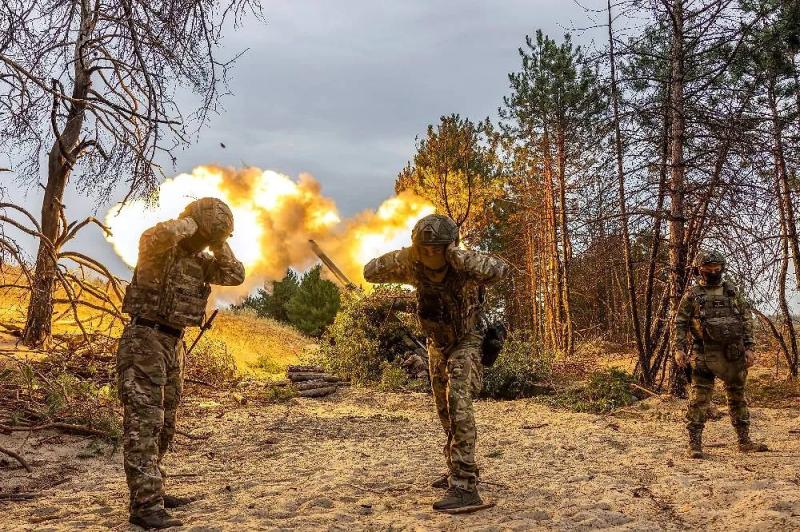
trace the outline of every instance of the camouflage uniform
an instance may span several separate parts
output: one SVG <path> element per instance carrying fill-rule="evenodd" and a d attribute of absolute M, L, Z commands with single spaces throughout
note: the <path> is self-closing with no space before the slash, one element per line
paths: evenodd
<path fill-rule="evenodd" d="M 187 326 L 198 326 L 203 321 L 211 284 L 238 285 L 244 281 L 244 267 L 233 255 L 227 243 L 212 244 L 213 256 L 180 244 L 203 230 L 196 220 L 188 216 L 160 223 L 145 231 L 140 238 L 138 263 L 123 302 L 123 310 L 131 316 L 131 321 L 125 328 L 119 343 L 116 365 L 119 393 L 124 409 L 123 429 L 124 467 L 130 494 L 130 515 L 150 515 L 163 510 L 164 476 L 161 461 L 175 434 L 177 408 L 181 398 L 184 360 L 183 329 Z"/>
<path fill-rule="evenodd" d="M 752 314 L 750 305 L 729 282 L 725 281 L 721 285 L 709 286 L 698 284 L 688 290 L 681 302 L 675 321 L 675 348 L 688 353 L 688 336 L 692 336 L 692 390 L 687 415 L 687 428 L 691 431 L 702 431 L 713 392 L 715 378 L 719 378 L 725 383 L 731 422 L 735 428 L 746 430 L 749 425 L 749 415 L 744 390 L 747 374 L 745 351 L 754 349 Z M 708 335 L 709 321 L 716 320 L 740 321 L 742 330 L 741 340 L 725 346 Z"/>
<path fill-rule="evenodd" d="M 413 285 L 417 288 L 418 319 L 428 338 L 428 350 L 432 390 L 438 415 L 447 436 L 444 452 L 450 474 L 450 486 L 474 491 L 478 472 L 475 457 L 476 431 L 471 398 L 481 389 L 481 348 L 482 336 L 478 330 L 482 287 L 500 280 L 507 272 L 507 265 L 498 259 L 482 253 L 458 249 L 452 246 L 447 249 L 447 269 L 441 282 L 433 282 L 424 274 L 422 265 L 415 259 L 413 248 L 406 248 L 388 253 L 369 262 L 364 269 L 365 280 L 374 283 L 399 283 Z"/>

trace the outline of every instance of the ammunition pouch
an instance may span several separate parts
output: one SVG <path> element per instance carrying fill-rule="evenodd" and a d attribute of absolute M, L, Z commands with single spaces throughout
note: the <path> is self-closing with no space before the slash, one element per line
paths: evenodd
<path fill-rule="evenodd" d="M 493 322 L 487 326 L 481 346 L 481 362 L 484 367 L 491 367 L 497 359 L 503 348 L 507 333 L 505 326 L 500 322 Z"/>

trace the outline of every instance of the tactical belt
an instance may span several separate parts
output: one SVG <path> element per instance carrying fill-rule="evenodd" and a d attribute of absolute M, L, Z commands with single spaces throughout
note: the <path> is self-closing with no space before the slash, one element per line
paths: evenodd
<path fill-rule="evenodd" d="M 182 337 L 183 329 L 176 328 L 148 319 L 138 317 L 134 317 L 131 323 L 132 325 L 148 327 L 163 333 L 178 338 Z"/>

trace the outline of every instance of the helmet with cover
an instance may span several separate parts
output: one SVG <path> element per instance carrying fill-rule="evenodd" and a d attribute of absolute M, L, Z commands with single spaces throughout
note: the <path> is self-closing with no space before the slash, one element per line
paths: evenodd
<path fill-rule="evenodd" d="M 453 243 L 457 244 L 459 240 L 459 230 L 457 224 L 450 217 L 436 214 L 432 214 L 424 217 L 418 221 L 412 231 L 412 243 L 416 246 L 440 245 L 447 246 Z"/>
<path fill-rule="evenodd" d="M 184 210 L 180 217 L 190 217 L 197 223 L 199 232 L 211 243 L 221 244 L 232 234 L 234 226 L 232 211 L 225 202 L 216 198 L 206 197 L 191 202 Z"/>

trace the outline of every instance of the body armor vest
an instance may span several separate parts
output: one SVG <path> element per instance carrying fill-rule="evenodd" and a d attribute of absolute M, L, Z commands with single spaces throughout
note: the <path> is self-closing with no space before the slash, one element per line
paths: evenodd
<path fill-rule="evenodd" d="M 130 315 L 157 321 L 175 327 L 198 326 L 202 324 L 209 295 L 211 290 L 209 284 L 205 282 L 205 273 L 203 265 L 203 259 L 200 254 L 188 255 L 176 246 L 166 257 L 159 271 L 140 272 L 139 266 L 136 267 L 131 284 L 127 288 L 123 302 L 122 310 Z"/>
<path fill-rule="evenodd" d="M 744 317 L 741 310 L 735 302 L 736 292 L 732 286 L 726 282 L 722 286 L 723 290 L 721 295 L 710 295 L 700 286 L 693 287 L 693 295 L 696 302 L 694 320 L 696 324 L 695 328 L 700 328 L 694 332 L 702 339 L 703 344 L 709 343 L 723 347 L 727 347 L 733 345 L 737 346 L 743 342 L 745 332 Z"/>
<path fill-rule="evenodd" d="M 422 329 L 438 348 L 446 350 L 452 347 L 469 333 L 476 329 L 481 306 L 481 297 L 479 287 L 473 285 L 450 268 L 441 282 L 430 281 L 424 271 L 424 266 L 417 264 L 415 268 L 417 307 L 417 315 Z"/>

